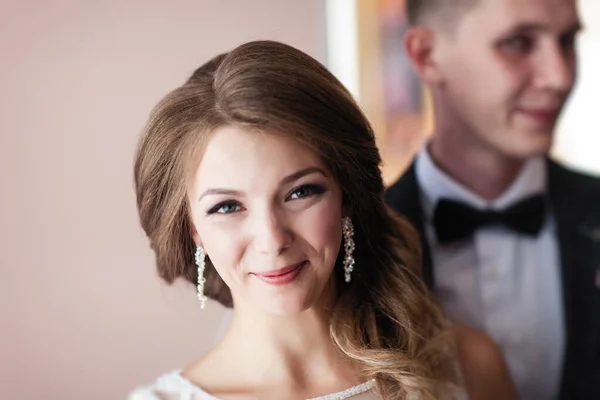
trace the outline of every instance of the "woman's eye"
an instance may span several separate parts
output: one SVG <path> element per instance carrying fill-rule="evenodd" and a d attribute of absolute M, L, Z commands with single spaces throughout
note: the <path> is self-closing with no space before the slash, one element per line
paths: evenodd
<path fill-rule="evenodd" d="M 297 188 L 292 191 L 289 197 L 291 199 L 299 199 L 307 197 L 314 195 L 321 194 L 325 191 L 324 187 L 317 185 L 304 185 Z"/>
<path fill-rule="evenodd" d="M 207 212 L 207 214 L 228 214 L 236 212 L 241 210 L 242 208 L 241 204 L 240 204 L 236 202 L 225 202 L 216 205 Z"/>

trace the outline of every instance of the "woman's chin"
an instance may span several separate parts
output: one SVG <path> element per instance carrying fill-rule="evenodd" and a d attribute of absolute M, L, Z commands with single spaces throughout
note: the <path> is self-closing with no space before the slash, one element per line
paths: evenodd
<path fill-rule="evenodd" d="M 302 301 L 290 301 L 279 303 L 274 301 L 266 307 L 265 311 L 269 313 L 277 316 L 286 317 L 292 317 L 301 314 L 311 308 L 314 305 L 310 302 Z"/>
<path fill-rule="evenodd" d="M 314 306 L 316 302 L 315 300 L 309 298 L 309 296 L 299 296 L 289 293 L 281 296 L 272 297 L 267 299 L 261 299 L 259 303 L 255 303 L 257 308 L 262 309 L 265 313 L 275 315 L 275 316 L 290 317 L 301 314 Z"/>

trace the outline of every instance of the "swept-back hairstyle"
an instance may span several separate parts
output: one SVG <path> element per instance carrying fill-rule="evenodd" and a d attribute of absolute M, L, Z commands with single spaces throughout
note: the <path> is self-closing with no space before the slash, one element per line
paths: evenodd
<path fill-rule="evenodd" d="M 344 203 L 350 207 L 354 224 L 356 249 L 354 254 L 356 263 L 351 284 L 343 282 L 342 250 L 336 263 L 337 299 L 331 317 L 331 335 L 338 348 L 360 366 L 365 376 L 376 379 L 378 389 L 384 399 L 400 399 L 412 392 L 420 392 L 426 398 L 435 398 L 437 372 L 445 359 L 444 345 L 445 319 L 420 278 L 420 251 L 416 234 L 407 222 L 390 212 L 383 200 L 384 186 L 379 167 L 381 161 L 371 126 L 347 90 L 323 65 L 304 53 L 290 46 L 270 41 L 258 41 L 242 45 L 209 61 L 194 72 L 187 82 L 167 95 L 153 111 L 141 140 L 135 163 L 135 183 L 140 220 L 155 252 L 159 274 L 168 282 L 180 277 L 194 283 L 197 279 L 191 221 L 186 193 L 187 184 L 199 161 L 201 151 L 215 129 L 224 126 L 235 126 L 263 132 L 276 132 L 289 135 L 319 154 L 341 187 Z M 226 306 L 233 307 L 230 291 L 207 258 L 205 294 Z"/>

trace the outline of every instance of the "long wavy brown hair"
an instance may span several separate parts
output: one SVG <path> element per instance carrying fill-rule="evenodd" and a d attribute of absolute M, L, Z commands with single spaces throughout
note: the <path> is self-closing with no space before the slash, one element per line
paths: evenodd
<path fill-rule="evenodd" d="M 365 378 L 375 378 L 380 395 L 386 399 L 403 399 L 410 393 L 421 393 L 422 398 L 435 398 L 441 371 L 447 362 L 448 339 L 445 319 L 420 277 L 420 250 L 416 234 L 409 224 L 389 210 L 383 201 L 384 185 L 379 167 L 381 160 L 371 126 L 347 90 L 324 66 L 310 56 L 288 45 L 270 41 L 257 41 L 242 45 L 209 61 L 194 72 L 187 82 L 164 97 L 152 113 L 140 143 L 135 162 L 135 183 L 140 220 L 155 253 L 159 275 L 169 283 L 180 277 L 193 283 L 197 281 L 197 270 L 194 264 L 194 245 L 186 189 L 204 146 L 216 128 L 233 125 L 263 132 L 285 132 L 320 155 L 341 187 L 344 203 L 350 207 L 355 233 L 355 268 L 351 284 L 343 282 L 342 250 L 335 266 L 337 297 L 331 319 L 330 330 L 332 339 L 342 352 L 360 366 Z M 207 258 L 205 294 L 228 307 L 233 307 L 230 291 Z"/>

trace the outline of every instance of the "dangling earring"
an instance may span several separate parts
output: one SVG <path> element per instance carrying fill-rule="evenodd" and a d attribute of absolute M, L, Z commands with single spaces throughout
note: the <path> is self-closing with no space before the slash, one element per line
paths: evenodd
<path fill-rule="evenodd" d="M 207 297 L 204 294 L 204 285 L 206 281 L 203 275 L 205 266 L 205 254 L 204 250 L 201 246 L 197 246 L 195 254 L 195 262 L 198 267 L 198 280 L 197 289 L 198 293 L 197 294 L 200 304 L 201 309 L 205 309 Z"/>
<path fill-rule="evenodd" d="M 354 268 L 355 262 L 353 255 L 355 248 L 355 244 L 353 239 L 354 233 L 353 225 L 352 221 L 350 217 L 344 217 L 342 220 L 342 228 L 344 239 L 344 246 L 345 252 L 343 262 L 345 278 L 345 282 L 349 283 L 351 280 L 351 274 Z"/>

